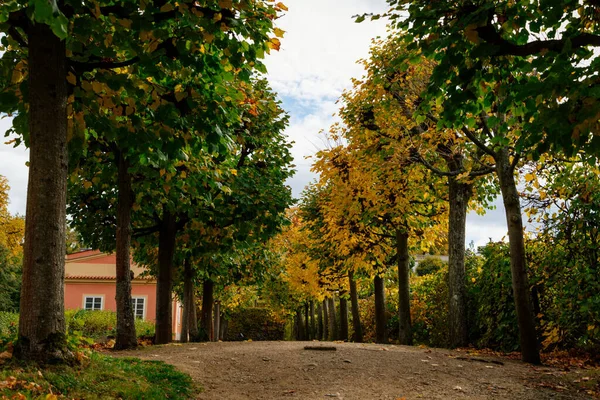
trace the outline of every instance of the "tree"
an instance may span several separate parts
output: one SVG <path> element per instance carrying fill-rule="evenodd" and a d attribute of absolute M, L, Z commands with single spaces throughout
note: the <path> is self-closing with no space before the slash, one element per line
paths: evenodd
<path fill-rule="evenodd" d="M 67 143 L 69 90 L 66 81 L 85 87 L 86 73 L 113 70 L 136 65 L 147 71 L 149 80 L 158 83 L 171 71 L 182 71 L 187 66 L 197 64 L 196 54 L 230 37 L 228 31 L 237 33 L 252 41 L 242 43 L 236 39 L 228 49 L 237 61 L 252 63 L 267 50 L 278 46 L 279 41 L 268 37 L 275 16 L 283 5 L 268 5 L 255 0 L 249 8 L 245 2 L 172 3 L 160 1 L 140 4 L 132 1 L 119 4 L 99 4 L 93 10 L 78 2 L 48 2 L 40 0 L 25 6 L 15 3 L 1 9 L 0 29 L 7 34 L 1 41 L 7 49 L 2 56 L 2 112 L 17 113 L 12 127 L 30 147 L 30 177 L 26 232 L 22 306 L 19 340 L 16 355 L 21 358 L 41 361 L 58 360 L 70 357 L 65 349 L 62 283 L 64 276 L 64 233 L 67 160 Z M 189 105 L 190 96 L 173 93 L 167 109 Z M 103 106 L 114 109 L 113 117 L 128 111 L 114 97 L 102 102 Z M 114 89 L 126 82 L 127 74 L 107 74 Z M 37 287 L 36 282 L 44 281 L 44 287 Z M 53 171 L 51 179 L 47 179 L 47 171 Z M 69 36 L 68 48 L 63 39 Z M 156 109 L 162 104 L 155 99 Z M 75 97 L 83 92 L 74 90 Z M 25 92 L 31 97 L 22 98 Z M 238 23 L 237 18 L 248 23 Z M 45 279 L 36 279 L 38 274 Z"/>

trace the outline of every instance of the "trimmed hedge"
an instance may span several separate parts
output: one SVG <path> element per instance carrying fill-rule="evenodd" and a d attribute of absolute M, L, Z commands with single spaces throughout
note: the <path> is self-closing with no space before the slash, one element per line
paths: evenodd
<path fill-rule="evenodd" d="M 264 341 L 283 340 L 285 331 L 285 321 L 278 318 L 274 312 L 266 308 L 245 308 L 236 310 L 228 316 L 228 327 L 224 339 L 227 341 L 241 341 L 250 339 L 254 341 Z"/>

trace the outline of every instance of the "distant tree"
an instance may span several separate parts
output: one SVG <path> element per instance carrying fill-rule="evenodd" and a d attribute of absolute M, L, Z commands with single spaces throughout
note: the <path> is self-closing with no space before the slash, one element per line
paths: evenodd
<path fill-rule="evenodd" d="M 434 273 L 440 270 L 446 263 L 440 259 L 436 257 L 426 257 L 423 261 L 419 262 L 416 268 L 416 273 L 418 276 L 422 276 Z"/>

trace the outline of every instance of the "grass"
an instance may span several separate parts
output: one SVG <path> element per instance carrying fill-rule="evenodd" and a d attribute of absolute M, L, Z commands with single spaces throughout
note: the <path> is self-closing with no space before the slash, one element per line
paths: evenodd
<path fill-rule="evenodd" d="M 20 366 L 13 362 L 0 366 L 0 398 L 14 399 L 91 399 L 190 399 L 198 392 L 189 375 L 176 370 L 173 366 L 157 361 L 144 361 L 134 358 L 115 358 L 97 353 L 91 352 L 88 358 L 79 366 L 52 366 L 42 369 L 32 366 Z"/>

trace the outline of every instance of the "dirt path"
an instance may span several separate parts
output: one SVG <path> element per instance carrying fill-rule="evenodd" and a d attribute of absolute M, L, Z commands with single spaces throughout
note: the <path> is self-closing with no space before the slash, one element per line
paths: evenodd
<path fill-rule="evenodd" d="M 502 360 L 505 365 L 461 359 L 465 353 L 446 350 L 387 345 L 343 343 L 292 342 L 228 342 L 158 346 L 118 354 L 153 360 L 161 360 L 174 365 L 191 375 L 195 381 L 205 388 L 198 399 L 326 399 L 330 398 L 367 400 L 372 399 L 482 399 L 495 398 L 524 400 L 529 399 L 580 399 L 587 398 L 567 386 L 559 392 L 546 388 L 557 385 L 557 371 L 550 368 L 535 368 L 518 362 Z M 306 345 L 334 345 L 337 351 L 315 351 L 303 350 Z"/>

